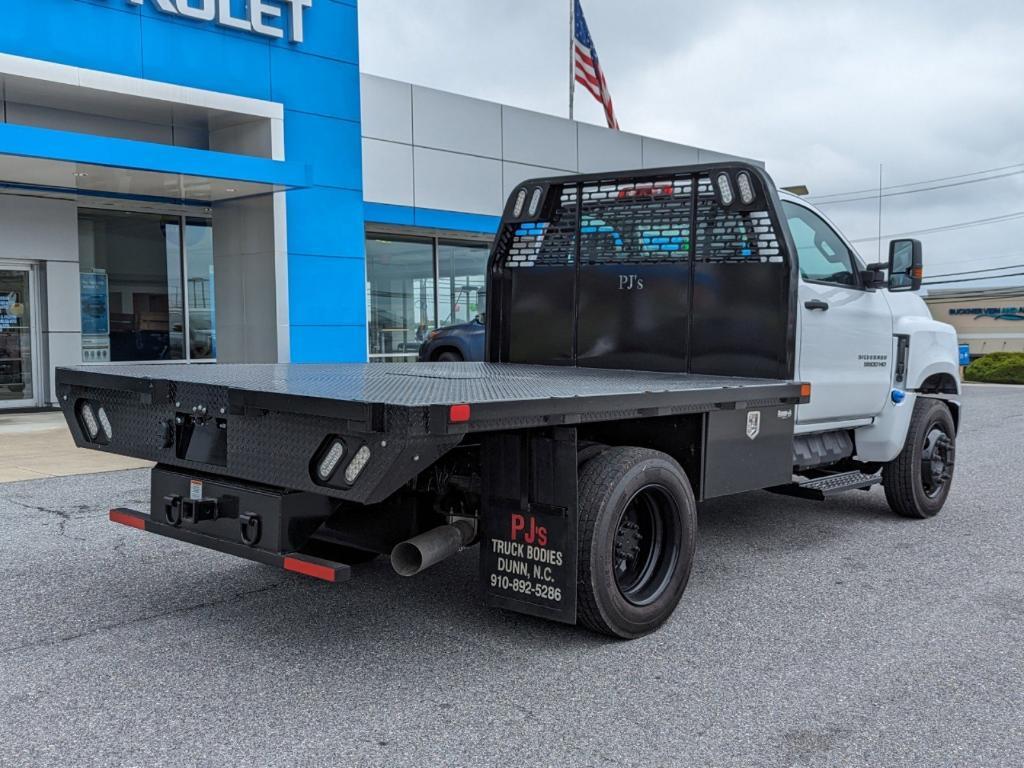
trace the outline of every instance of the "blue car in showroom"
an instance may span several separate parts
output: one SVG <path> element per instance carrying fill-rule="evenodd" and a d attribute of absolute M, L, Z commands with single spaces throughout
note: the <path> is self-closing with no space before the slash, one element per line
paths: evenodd
<path fill-rule="evenodd" d="M 419 361 L 461 362 L 466 361 L 484 361 L 485 328 L 482 316 L 478 316 L 469 322 L 443 327 L 430 332 L 421 346 L 418 355 Z"/>

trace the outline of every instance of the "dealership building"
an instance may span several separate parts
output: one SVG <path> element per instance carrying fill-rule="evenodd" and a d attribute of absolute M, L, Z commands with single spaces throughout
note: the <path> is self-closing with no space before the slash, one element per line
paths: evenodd
<path fill-rule="evenodd" d="M 301 362 L 414 360 L 420 341 L 434 327 L 472 319 L 482 308 L 487 249 L 506 195 L 519 181 L 535 176 L 692 163 L 726 157 L 718 153 L 621 132 L 359 73 L 357 9 L 355 0 L 22 0 L 6 3 L 0 50 L 0 409 L 52 405 L 55 366 L 145 361 Z"/>
<path fill-rule="evenodd" d="M 983 288 L 929 288 L 925 299 L 934 318 L 952 325 L 956 329 L 960 345 L 967 345 L 971 356 L 975 357 L 994 352 L 1024 352 L 1024 286 L 991 285 Z"/>

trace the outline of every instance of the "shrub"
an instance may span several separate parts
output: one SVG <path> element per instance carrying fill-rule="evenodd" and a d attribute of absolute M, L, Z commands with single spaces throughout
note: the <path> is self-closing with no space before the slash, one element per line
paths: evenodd
<path fill-rule="evenodd" d="M 1024 384 L 1024 353 L 1012 352 L 995 352 L 983 356 L 973 361 L 965 370 L 965 379 L 971 381 L 1008 384 Z"/>

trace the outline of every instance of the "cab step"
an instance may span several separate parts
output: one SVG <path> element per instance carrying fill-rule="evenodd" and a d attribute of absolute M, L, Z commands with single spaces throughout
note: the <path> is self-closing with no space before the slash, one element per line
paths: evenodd
<path fill-rule="evenodd" d="M 881 472 L 871 475 L 855 470 L 853 471 L 832 473 L 824 476 L 766 489 L 774 493 L 815 500 L 824 500 L 836 494 L 852 490 L 868 490 L 882 481 Z"/>

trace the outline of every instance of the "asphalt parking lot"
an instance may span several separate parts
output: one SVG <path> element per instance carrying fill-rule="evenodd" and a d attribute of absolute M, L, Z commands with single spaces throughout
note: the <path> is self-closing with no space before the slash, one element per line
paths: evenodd
<path fill-rule="evenodd" d="M 699 766 L 1020 766 L 1024 737 L 1024 448 L 1024 389 L 969 386 L 954 489 L 944 513 L 929 522 L 910 522 L 889 514 L 880 488 L 822 504 L 755 492 L 703 505 L 698 559 L 689 589 L 671 622 L 651 637 L 630 643 L 611 641 L 575 629 L 483 608 L 477 596 L 475 552 L 468 552 L 414 579 L 402 580 L 382 559 L 364 568 L 347 585 L 328 585 L 111 524 L 105 518 L 110 505 L 146 506 L 147 472 L 140 470 L 0 485 L 0 764 L 82 766 Z"/>

